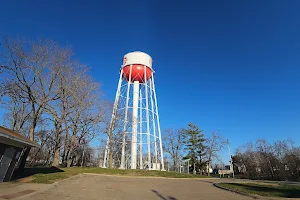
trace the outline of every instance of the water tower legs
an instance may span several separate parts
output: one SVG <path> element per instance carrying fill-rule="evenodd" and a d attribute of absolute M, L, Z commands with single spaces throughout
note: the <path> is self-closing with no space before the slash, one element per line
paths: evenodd
<path fill-rule="evenodd" d="M 113 127 L 116 121 L 117 110 L 118 108 L 120 92 L 121 87 L 122 83 L 123 71 L 120 72 L 120 76 L 119 78 L 117 90 L 114 104 L 113 109 L 111 120 L 109 128 L 108 137 L 105 150 L 104 159 L 102 168 L 106 168 L 107 160 L 109 159 L 107 159 L 109 152 L 109 146 L 113 144 L 110 144 L 109 137 L 110 133 L 112 136 L 113 132 Z"/>
<path fill-rule="evenodd" d="M 158 133 L 158 137 L 160 149 L 160 154 L 161 158 L 160 163 L 161 161 L 161 171 L 165 171 L 164 162 L 163 152 L 162 141 L 161 133 L 160 122 L 158 111 L 157 99 L 155 87 L 154 80 L 154 76 L 152 76 L 151 85 L 152 83 L 153 97 L 154 95 L 155 108 L 157 116 L 157 121 Z"/>
<path fill-rule="evenodd" d="M 128 127 L 127 129 L 128 119 L 128 110 L 129 98 L 130 90 L 131 80 L 132 68 L 132 64 L 130 67 L 129 77 L 130 77 L 128 82 L 127 85 L 126 99 L 125 110 L 124 121 L 123 136 L 122 147 L 121 160 L 121 164 L 119 168 L 121 169 L 125 169 L 125 157 L 126 139 L 126 134 Z M 122 81 L 122 77 L 120 77 L 121 82 Z M 121 70 L 122 72 L 124 71 L 122 70 Z"/>

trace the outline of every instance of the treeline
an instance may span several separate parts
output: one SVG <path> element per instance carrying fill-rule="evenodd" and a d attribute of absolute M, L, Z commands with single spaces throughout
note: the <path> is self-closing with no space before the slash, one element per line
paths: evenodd
<path fill-rule="evenodd" d="M 227 143 L 227 142 L 216 130 L 209 134 L 205 134 L 196 124 L 189 123 L 186 128 L 176 130 L 172 129 L 167 129 L 163 132 L 163 136 L 164 164 L 166 170 L 179 172 L 184 171 L 186 174 L 188 169 L 191 173 L 211 173 L 207 169 L 211 168 L 212 164 L 220 161 L 219 154 Z M 116 120 L 113 133 L 109 136 L 110 141 L 108 146 L 109 148 L 109 161 L 107 167 L 112 168 L 120 168 L 123 132 L 123 125 L 121 120 Z M 103 166 L 104 155 L 104 151 L 106 143 L 102 142 L 100 146 L 99 162 L 99 166 Z M 143 156 L 143 164 L 148 162 L 147 156 Z M 126 148 L 126 154 L 130 156 L 130 148 Z M 155 160 L 155 154 L 151 153 L 152 160 Z M 129 156 L 126 160 L 130 160 Z M 190 165 L 189 169 L 187 165 Z M 179 170 L 181 166 L 182 170 Z"/>
<path fill-rule="evenodd" d="M 217 130 L 209 134 L 206 134 L 196 125 L 192 123 L 189 123 L 186 128 L 176 130 L 170 129 L 165 130 L 164 137 L 164 149 L 166 153 L 166 161 L 168 161 L 167 165 L 169 166 L 170 170 L 179 172 L 181 171 L 180 167 L 185 166 L 186 170 L 195 174 L 197 173 L 210 175 L 210 171 L 212 164 L 220 161 L 219 154 L 224 147 L 227 143 L 227 140 L 220 135 Z M 187 165 L 191 165 L 188 168 Z"/>
<path fill-rule="evenodd" d="M 265 140 L 261 139 L 262 140 L 257 140 L 255 144 L 251 143 L 246 144 L 237 149 L 236 155 L 233 157 L 234 167 L 235 173 L 241 175 L 239 176 L 243 178 L 271 180 L 281 180 L 300 181 L 300 146 L 295 146 L 292 140 L 277 141 L 273 143 L 269 143 Z"/>
<path fill-rule="evenodd" d="M 1 107 L 5 109 L 4 120 L 4 125 L 9 128 L 24 135 L 32 140 L 37 142 L 41 145 L 41 149 L 33 149 L 29 156 L 32 164 L 59 166 L 81 165 L 84 151 L 88 160 L 93 154 L 93 150 L 88 145 L 91 140 L 100 133 L 101 124 L 106 118 L 106 109 L 109 104 L 100 99 L 101 94 L 99 83 L 95 82 L 88 73 L 88 68 L 73 57 L 72 49 L 68 46 L 62 46 L 55 42 L 50 40 L 45 40 L 31 41 L 2 37 L 0 48 L 0 91 Z"/>

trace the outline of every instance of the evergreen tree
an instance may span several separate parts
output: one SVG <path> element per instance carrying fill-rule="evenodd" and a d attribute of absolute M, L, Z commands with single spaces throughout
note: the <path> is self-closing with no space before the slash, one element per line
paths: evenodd
<path fill-rule="evenodd" d="M 202 164 L 202 159 L 205 147 L 204 144 L 205 140 L 203 132 L 203 130 L 200 130 L 198 126 L 192 123 L 189 123 L 187 128 L 181 130 L 184 137 L 185 150 L 187 150 L 187 154 L 184 159 L 190 159 L 190 165 L 191 163 L 193 169 L 193 173 L 195 174 L 197 169 L 201 169 Z"/>

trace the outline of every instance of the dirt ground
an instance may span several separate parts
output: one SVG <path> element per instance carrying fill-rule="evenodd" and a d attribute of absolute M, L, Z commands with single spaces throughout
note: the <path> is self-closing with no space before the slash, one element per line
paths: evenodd
<path fill-rule="evenodd" d="M 28 196 L 21 199 L 28 200 L 97 200 L 114 200 L 118 199 L 127 200 L 145 200 L 147 199 L 152 200 L 156 199 L 169 200 L 197 200 L 232 200 L 236 199 L 241 200 L 253 200 L 253 198 L 244 196 L 216 188 L 212 184 L 219 181 L 216 179 L 173 179 L 157 178 L 109 176 L 105 175 L 82 174 L 67 180 L 61 181 L 48 189 Z"/>

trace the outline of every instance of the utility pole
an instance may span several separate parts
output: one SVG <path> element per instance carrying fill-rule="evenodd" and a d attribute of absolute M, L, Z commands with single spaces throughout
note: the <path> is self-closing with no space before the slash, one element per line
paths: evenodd
<path fill-rule="evenodd" d="M 230 158 L 230 171 L 232 169 L 233 177 L 234 179 L 234 170 L 233 166 L 232 157 L 231 153 L 230 148 L 229 140 L 227 139 L 228 150 Z"/>

